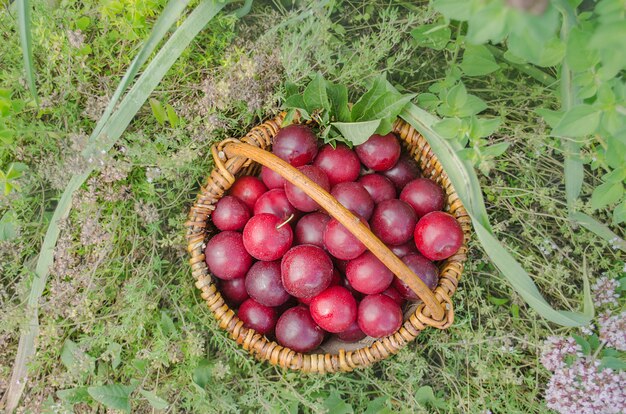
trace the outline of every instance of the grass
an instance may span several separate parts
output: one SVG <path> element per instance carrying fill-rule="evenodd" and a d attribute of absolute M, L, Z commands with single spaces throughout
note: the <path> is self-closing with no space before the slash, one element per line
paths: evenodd
<path fill-rule="evenodd" d="M 239 136 L 266 115 L 277 112 L 284 80 L 303 81 L 313 70 L 357 88 L 364 80 L 386 69 L 397 83 L 419 93 L 443 77 L 454 52 L 412 48 L 408 31 L 433 16 L 426 8 L 409 9 L 374 1 L 338 4 L 334 10 L 322 5 L 308 12 L 256 4 L 242 22 L 224 14 L 218 16 L 174 65 L 151 98 L 173 106 L 182 122 L 160 125 L 145 104 L 113 150 L 94 161 L 103 165 L 77 193 L 69 219 L 63 224 L 55 261 L 41 305 L 38 349 L 19 412 L 65 412 L 73 409 L 57 395 L 58 390 L 136 381 L 168 402 L 170 412 L 360 412 L 385 407 L 392 412 L 547 413 L 542 396 L 549 375 L 538 362 L 538 350 L 546 336 L 570 331 L 547 323 L 523 304 L 488 261 L 473 239 L 470 259 L 456 296 L 456 323 L 446 331 L 428 331 L 394 357 L 355 373 L 320 377 L 287 372 L 253 361 L 218 328 L 193 286 L 184 249 L 183 224 L 192 198 L 211 167 L 209 145 L 228 136 Z M 5 69 L 0 74 L 0 87 L 12 90 L 12 109 L 0 126 L 15 131 L 13 144 L 0 147 L 0 169 L 17 160 L 30 166 L 19 182 L 20 190 L 0 199 L 0 217 L 10 210 L 16 217 L 17 236 L 0 244 L 0 393 L 4 393 L 17 348 L 19 326 L 29 317 L 23 306 L 33 279 L 32 268 L 46 228 L 69 172 L 81 168 L 79 154 L 105 105 L 165 3 L 159 0 L 105 2 L 87 1 L 53 7 L 35 1 L 33 38 L 40 108 L 35 107 L 24 81 L 15 17 L 3 9 L 0 13 L 0 58 Z M 559 143 L 548 136 L 532 109 L 539 100 L 549 104 L 552 98 L 543 85 L 509 67 L 468 84 L 468 89 L 488 102 L 493 113 L 507 119 L 493 140 L 512 142 L 512 148 L 490 165 L 489 176 L 480 176 L 494 230 L 531 274 L 553 306 L 575 310 L 580 298 L 581 256 L 592 281 L 604 273 L 616 278 L 623 270 L 623 258 L 595 235 L 568 225 Z M 137 391 L 131 397 L 133 412 L 152 412 L 151 404 Z M 73 406 L 75 412 L 102 410 L 101 405 L 89 398 Z M 70 340 L 79 350 L 64 353 Z M 590 184 L 584 185 L 583 194 L 591 193 Z"/>

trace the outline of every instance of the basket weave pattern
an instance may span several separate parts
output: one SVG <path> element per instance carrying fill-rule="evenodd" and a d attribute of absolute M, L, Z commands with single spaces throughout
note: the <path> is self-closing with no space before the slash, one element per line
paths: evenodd
<path fill-rule="evenodd" d="M 209 218 L 216 204 L 232 185 L 237 177 L 244 175 L 257 175 L 261 166 L 250 159 L 237 156 L 227 157 L 224 149 L 232 142 L 241 142 L 253 145 L 265 150 L 270 150 L 272 142 L 282 123 L 285 114 L 280 115 L 255 127 L 240 140 L 227 139 L 212 148 L 215 166 L 190 210 L 187 226 L 188 250 L 191 256 L 190 263 L 196 287 L 201 290 L 201 296 L 215 316 L 221 328 L 226 330 L 235 341 L 257 358 L 282 367 L 308 372 L 327 373 L 352 370 L 359 367 L 365 367 L 396 353 L 428 326 L 444 329 L 453 323 L 454 313 L 451 297 L 456 290 L 466 258 L 467 243 L 470 233 L 470 220 L 450 181 L 426 141 L 413 127 L 401 120 L 394 122 L 393 130 L 410 156 L 416 160 L 424 177 L 430 178 L 442 186 L 447 195 L 446 211 L 454 216 L 462 227 L 465 237 L 464 243 L 456 254 L 442 262 L 439 267 L 440 280 L 434 292 L 435 299 L 443 308 L 443 318 L 436 320 L 422 302 L 411 312 L 406 314 L 403 326 L 394 334 L 377 340 L 371 345 L 352 351 L 339 350 L 338 354 L 302 354 L 282 346 L 251 329 L 244 327 L 242 322 L 225 302 L 212 279 L 205 261 L 204 249 L 207 241 L 216 230 L 209 223 Z"/>

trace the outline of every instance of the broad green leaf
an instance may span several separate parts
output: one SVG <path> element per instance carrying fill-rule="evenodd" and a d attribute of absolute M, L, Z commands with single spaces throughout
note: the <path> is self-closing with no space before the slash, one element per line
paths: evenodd
<path fill-rule="evenodd" d="M 105 406 L 110 409 L 122 410 L 129 413 L 131 408 L 130 403 L 130 395 L 135 387 L 118 384 L 111 384 L 109 385 L 88 387 L 88 392 L 91 397 Z"/>
<path fill-rule="evenodd" d="M 626 252 L 626 241 L 622 239 L 605 225 L 592 217 L 586 214 L 579 212 L 574 212 L 569 215 L 569 217 L 572 221 L 581 226 L 594 233 L 609 243 L 615 248 Z"/>
<path fill-rule="evenodd" d="M 622 201 L 621 203 L 616 206 L 613 212 L 613 224 L 618 225 L 622 223 L 626 222 L 626 201 Z M 1 238 L 1 229 L 0 231 L 0 240 Z"/>
<path fill-rule="evenodd" d="M 478 138 L 487 137 L 491 135 L 498 130 L 502 122 L 501 118 L 482 118 L 472 117 L 471 121 L 471 128 L 470 135 L 474 138 Z"/>
<path fill-rule="evenodd" d="M 509 142 L 503 142 L 495 144 L 485 147 L 481 148 L 480 150 L 483 156 L 493 157 L 497 157 L 503 154 L 509 148 L 510 144 Z"/>
<path fill-rule="evenodd" d="M 326 409 L 328 413 L 337 414 L 351 414 L 354 412 L 351 406 L 343 400 L 337 391 L 333 390 L 330 394 L 328 398 L 324 401 L 322 405 Z"/>
<path fill-rule="evenodd" d="M 174 323 L 170 316 L 165 311 L 161 311 L 161 320 L 160 325 L 163 332 L 165 336 L 169 337 L 176 333 L 177 331 Z"/>
<path fill-rule="evenodd" d="M 446 96 L 446 102 L 453 108 L 459 108 L 463 106 L 467 102 L 468 94 L 465 86 L 463 83 L 459 83 L 449 90 Z"/>
<path fill-rule="evenodd" d="M 152 407 L 158 410 L 163 410 L 168 408 L 169 404 L 167 401 L 157 396 L 156 393 L 142 389 L 140 389 L 139 392 L 149 403 Z"/>
<path fill-rule="evenodd" d="M 86 402 L 90 400 L 90 397 L 86 387 L 79 387 L 75 388 L 67 389 L 63 390 L 60 390 L 56 392 L 57 397 L 66 402 L 73 405 L 74 404 L 82 402 Z"/>
<path fill-rule="evenodd" d="M 437 408 L 441 408 L 445 407 L 445 402 L 436 397 L 434 394 L 432 387 L 428 386 L 421 386 L 415 393 L 415 400 L 420 404 L 424 406 L 432 406 Z"/>
<path fill-rule="evenodd" d="M 70 372 L 77 373 L 86 373 L 95 371 L 95 359 L 79 348 L 77 344 L 69 339 L 66 339 L 61 350 L 61 360 L 63 364 Z"/>
<path fill-rule="evenodd" d="M 579 326 L 586 325 L 593 318 L 594 312 L 587 273 L 583 272 L 583 313 L 555 310 L 545 300 L 530 276 L 493 235 L 484 203 L 480 186 L 476 173 L 472 167 L 460 159 L 448 142 L 437 134 L 432 128 L 437 118 L 427 113 L 411 103 L 403 112 L 401 116 L 425 137 L 450 179 L 455 189 L 469 214 L 478 238 L 486 252 L 492 261 L 522 298 L 543 317 L 553 322 L 566 326 Z"/>
<path fill-rule="evenodd" d="M 510 34 L 507 44 L 510 51 L 516 56 L 527 62 L 544 67 L 554 66 L 563 60 L 565 53 L 565 45 L 556 37 L 543 43 L 534 40 L 522 34 Z"/>
<path fill-rule="evenodd" d="M 590 355 L 591 353 L 591 346 L 589 342 L 582 337 L 578 335 L 574 334 L 572 334 L 572 336 L 576 342 L 581 348 L 584 355 Z"/>
<path fill-rule="evenodd" d="M 466 46 L 462 62 L 460 66 L 464 73 L 468 76 L 480 76 L 488 74 L 499 69 L 499 66 L 488 48 L 482 45 L 472 45 L 470 44 Z"/>
<path fill-rule="evenodd" d="M 324 109 L 328 112 L 331 108 L 330 102 L 326 90 L 326 82 L 322 75 L 318 73 L 309 84 L 308 84 L 303 93 L 303 100 L 305 104 L 305 109 L 310 113 L 316 110 Z"/>
<path fill-rule="evenodd" d="M 352 107 L 351 116 L 351 121 L 356 121 L 363 118 L 363 114 L 382 96 L 388 92 L 386 86 L 386 79 L 383 75 L 379 75 L 374 81 L 371 88 L 362 95 Z"/>
<path fill-rule="evenodd" d="M 501 306 L 509 302 L 509 299 L 507 298 L 499 298 L 491 296 L 489 296 L 488 299 L 490 302 L 497 306 Z"/>
<path fill-rule="evenodd" d="M 111 366 L 114 370 L 115 369 L 120 365 L 121 361 L 121 355 L 122 347 L 119 343 L 113 342 L 111 342 L 107 348 L 107 350 L 111 355 Z"/>
<path fill-rule="evenodd" d="M 567 42 L 565 58 L 571 70 L 578 72 L 585 71 L 596 65 L 599 60 L 597 50 L 589 47 L 589 44 L 592 34 L 579 27 L 574 27 L 569 34 Z"/>
<path fill-rule="evenodd" d="M 443 137 L 449 139 L 456 138 L 459 134 L 462 125 L 462 121 L 458 118 L 444 118 L 433 126 L 434 131 L 435 131 Z"/>
<path fill-rule="evenodd" d="M 161 103 L 157 100 L 153 98 L 152 97 L 149 101 L 150 106 L 152 110 L 152 112 L 155 118 L 160 125 L 164 125 L 166 118 L 166 112 Z"/>
<path fill-rule="evenodd" d="M 581 104 L 573 107 L 565 113 L 558 125 L 554 128 L 553 133 L 554 135 L 562 137 L 582 137 L 593 133 L 597 129 L 600 119 L 601 112 L 592 106 L 585 104 Z"/>
<path fill-rule="evenodd" d="M 466 38 L 469 43 L 476 44 L 483 44 L 489 41 L 496 43 L 502 42 L 507 33 L 507 22 L 510 9 L 504 6 L 504 2 L 494 1 L 481 8 L 469 18 L 468 29 Z"/>
<path fill-rule="evenodd" d="M 362 414 L 391 414 L 394 413 L 385 406 L 388 400 L 388 397 L 379 397 L 369 401 L 366 409 Z"/>
<path fill-rule="evenodd" d="M 165 111 L 166 109 L 167 118 L 169 123 L 171 127 L 176 128 L 179 124 L 179 118 L 175 110 L 170 104 L 166 104 Z"/>
<path fill-rule="evenodd" d="M 592 194 L 591 201 L 591 205 L 594 210 L 596 210 L 617 202 L 621 200 L 624 193 L 624 188 L 622 182 L 608 182 L 600 185 L 595 188 Z"/>
<path fill-rule="evenodd" d="M 169 69 L 200 31 L 226 4 L 203 0 L 180 25 L 150 63 L 117 108 L 112 116 L 108 116 L 116 106 L 116 99 L 125 91 L 128 84 L 165 34 L 171 25 L 176 22 L 187 4 L 187 0 L 170 1 L 158 20 L 149 39 L 143 47 L 122 80 L 104 114 L 90 138 L 90 143 L 83 155 L 89 155 L 111 148 L 126 129 L 136 114 L 165 75 Z M 38 302 L 45 288 L 54 255 L 54 249 L 60 233 L 59 225 L 69 214 L 73 195 L 89 177 L 91 170 L 82 174 L 72 176 L 58 202 L 45 235 L 35 269 L 36 276 L 33 280 L 28 300 L 28 305 L 32 315 L 22 330 L 8 390 L 5 408 L 9 412 L 16 408 L 21 397 L 26 381 L 21 380 L 27 377 L 27 364 L 35 353 L 35 339 L 38 334 Z"/>
<path fill-rule="evenodd" d="M 364 143 L 369 137 L 375 133 L 381 122 L 380 118 L 375 120 L 359 122 L 348 122 L 350 123 L 336 122 L 332 123 L 331 125 L 337 128 L 343 137 L 354 146 Z"/>
<path fill-rule="evenodd" d="M 288 97 L 286 99 L 284 103 L 284 107 L 289 108 L 300 108 L 304 109 L 306 105 L 305 105 L 303 97 L 299 94 L 295 94 Z"/>
<path fill-rule="evenodd" d="M 411 34 L 417 46 L 430 48 L 436 50 L 443 50 L 450 40 L 451 32 L 447 24 L 436 23 L 434 24 L 428 24 L 422 25 L 412 30 Z"/>
<path fill-rule="evenodd" d="M 211 380 L 212 366 L 207 359 L 202 359 L 198 364 L 198 365 L 194 370 L 192 375 L 192 379 L 199 387 L 203 389 L 209 384 Z"/>
<path fill-rule="evenodd" d="M 423 93 L 418 95 L 418 102 L 420 106 L 426 109 L 434 109 L 439 105 L 440 101 L 440 100 L 437 96 L 432 93 Z"/>
<path fill-rule="evenodd" d="M 622 359 L 616 357 L 610 356 L 606 356 L 601 359 L 600 369 L 610 369 L 619 371 L 622 370 L 626 370 L 626 362 Z"/>
<path fill-rule="evenodd" d="M 380 119 L 394 120 L 406 105 L 408 103 L 417 95 L 415 94 L 398 95 L 389 93 L 385 93 L 372 103 L 356 121 L 366 121 Z"/>
<path fill-rule="evenodd" d="M 546 123 L 552 128 L 556 128 L 563 116 L 563 111 L 556 111 L 545 108 L 538 108 L 533 111 L 543 118 Z"/>
<path fill-rule="evenodd" d="M 327 94 L 330 100 L 331 106 L 331 111 L 335 117 L 334 121 L 345 122 L 350 122 L 351 116 L 348 106 L 348 94 L 347 87 L 344 85 L 327 82 L 326 86 L 327 90 Z"/>
<path fill-rule="evenodd" d="M 38 98 L 37 89 L 35 83 L 35 73 L 32 46 L 32 41 L 31 28 L 32 24 L 31 19 L 31 6 L 29 0 L 16 0 L 17 16 L 19 35 L 27 84 L 36 102 L 38 102 Z"/>
<path fill-rule="evenodd" d="M 434 9 L 444 15 L 448 19 L 464 21 L 469 19 L 471 14 L 471 2 L 467 0 L 435 0 L 432 4 Z"/>
<path fill-rule="evenodd" d="M 17 236 L 17 219 L 15 213 L 11 210 L 7 210 L 4 214 L 0 220 L 0 241 L 9 241 L 15 239 Z"/>

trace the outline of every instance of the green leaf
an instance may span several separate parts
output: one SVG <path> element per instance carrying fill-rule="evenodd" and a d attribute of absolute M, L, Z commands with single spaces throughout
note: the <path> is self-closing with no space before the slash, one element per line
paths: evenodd
<path fill-rule="evenodd" d="M 384 75 L 379 75 L 374 81 L 371 88 L 362 95 L 352 107 L 351 116 L 351 121 L 357 121 L 363 118 L 366 111 L 381 97 L 387 93 L 386 82 Z"/>
<path fill-rule="evenodd" d="M 622 201 L 621 203 L 616 206 L 613 212 L 613 224 L 618 225 L 624 222 L 626 222 L 626 201 Z M 2 235 L 1 226 L 0 224 L 0 240 L 2 239 Z"/>
<path fill-rule="evenodd" d="M 142 389 L 140 389 L 139 392 L 149 403 L 152 407 L 158 410 L 164 410 L 168 408 L 169 404 L 167 401 L 157 396 L 156 393 Z"/>
<path fill-rule="evenodd" d="M 112 384 L 110 385 L 88 387 L 88 392 L 91 397 L 102 404 L 107 408 L 120 410 L 130 412 L 131 407 L 130 404 L 130 395 L 135 387 L 118 384 Z"/>
<path fill-rule="evenodd" d="M 388 397 L 378 397 L 368 402 L 366 410 L 362 414 L 391 414 L 394 412 L 390 410 L 386 407 Z"/>
<path fill-rule="evenodd" d="M 609 368 L 615 370 L 626 370 L 626 361 L 623 360 L 616 357 L 610 356 L 606 356 L 601 359 L 600 369 L 605 369 Z"/>
<path fill-rule="evenodd" d="M 544 67 L 554 66 L 561 62 L 565 55 L 565 45 L 556 37 L 544 43 L 538 42 L 523 34 L 515 34 L 513 33 L 509 36 L 507 44 L 510 51 L 516 56 L 527 62 Z"/>
<path fill-rule="evenodd" d="M 510 144 L 509 142 L 503 142 L 495 144 L 486 147 L 482 147 L 480 150 L 483 156 L 490 157 L 494 158 L 502 155 L 509 148 Z"/>
<path fill-rule="evenodd" d="M 161 320 L 160 325 L 162 330 L 165 335 L 165 336 L 170 337 L 177 332 L 175 325 L 173 321 L 170 317 L 165 311 L 161 311 Z"/>
<path fill-rule="evenodd" d="M 149 101 L 150 106 L 152 110 L 152 112 L 155 118 L 160 125 L 164 125 L 166 118 L 167 115 L 165 110 L 162 105 L 159 101 L 153 98 L 152 97 Z"/>
<path fill-rule="evenodd" d="M 487 47 L 480 45 L 470 45 L 472 44 L 466 46 L 462 62 L 460 66 L 464 73 L 468 76 L 482 76 L 493 72 L 499 69 L 499 65 L 496 63 L 495 59 Z"/>
<path fill-rule="evenodd" d="M 437 157 L 442 165 L 470 216 L 477 236 L 485 251 L 502 274 L 527 303 L 546 319 L 564 326 L 582 326 L 588 324 L 593 317 L 594 312 L 589 283 L 587 275 L 583 272 L 583 313 L 555 310 L 545 300 L 529 275 L 493 235 L 484 203 L 479 182 L 475 171 L 466 161 L 462 161 L 447 141 L 435 132 L 431 127 L 438 119 L 413 105 L 408 105 L 401 115 L 404 119 L 421 133 L 428 141 L 433 152 Z"/>
<path fill-rule="evenodd" d="M 337 414 L 351 414 L 354 412 L 351 406 L 343 400 L 337 391 L 333 390 L 330 394 L 328 398 L 324 401 L 322 405 L 326 409 L 328 413 Z"/>
<path fill-rule="evenodd" d="M 491 296 L 489 296 L 488 299 L 490 302 L 497 306 L 501 306 L 509 302 L 509 299 L 507 298 L 499 298 Z"/>
<path fill-rule="evenodd" d="M 331 112 L 334 116 L 334 121 L 345 122 L 350 122 L 351 116 L 348 106 L 348 94 L 347 87 L 344 85 L 327 82 L 326 86 L 327 90 L 327 94 L 330 100 L 331 106 Z"/>
<path fill-rule="evenodd" d="M 470 19 L 471 6 L 471 2 L 466 0 L 435 0 L 432 4 L 434 9 L 444 15 L 448 19 L 464 21 Z"/>
<path fill-rule="evenodd" d="M 385 93 L 370 105 L 356 121 L 366 121 L 380 119 L 394 120 L 402 110 L 417 94 L 398 95 L 389 93 Z"/>
<path fill-rule="evenodd" d="M 35 84 L 35 73 L 32 46 L 31 23 L 31 6 L 29 0 L 16 0 L 17 16 L 19 34 L 22 51 L 25 73 L 28 86 L 36 102 L 38 102 L 38 96 Z"/>
<path fill-rule="evenodd" d="M 374 134 L 378 128 L 381 122 L 380 118 L 375 120 L 359 122 L 348 122 L 350 123 L 336 122 L 330 124 L 335 127 L 336 127 L 344 138 L 354 146 L 362 144 Z"/>
<path fill-rule="evenodd" d="M 168 31 L 170 26 L 175 23 L 186 6 L 188 0 L 179 0 L 169 2 L 157 21 L 149 39 L 144 45 L 123 78 L 103 116 L 92 133 L 88 146 L 83 155 L 110 149 L 125 130 L 153 91 L 177 59 L 201 30 L 227 4 L 214 2 L 210 0 L 202 0 L 174 32 L 143 72 L 135 84 L 117 107 L 117 101 L 141 66 L 152 53 L 157 44 Z M 27 304 L 32 311 L 30 319 L 23 324 L 10 382 L 6 395 L 5 409 L 10 412 L 16 408 L 23 392 L 25 381 L 19 380 L 27 376 L 27 364 L 35 353 L 35 340 L 38 334 L 38 302 L 44 290 L 54 256 L 54 249 L 60 233 L 59 223 L 67 217 L 71 208 L 72 197 L 90 175 L 91 170 L 82 174 L 72 176 L 58 202 L 47 230 L 41 247 Z M 115 112 L 109 117 L 115 108 Z"/>
<path fill-rule="evenodd" d="M 504 6 L 504 2 L 494 1 L 481 8 L 469 18 L 466 40 L 470 43 L 477 44 L 483 44 L 490 40 L 494 43 L 498 43 L 502 41 L 506 35 L 507 31 L 507 22 L 510 9 Z"/>
<path fill-rule="evenodd" d="M 594 210 L 596 210 L 617 202 L 621 200 L 624 193 L 624 188 L 622 182 L 608 182 L 602 184 L 595 188 L 592 194 L 591 201 L 591 205 Z"/>
<path fill-rule="evenodd" d="M 467 101 L 468 95 L 465 85 L 463 83 L 459 83 L 449 90 L 446 96 L 446 101 L 450 106 L 454 108 L 458 108 L 463 107 Z"/>
<path fill-rule="evenodd" d="M 545 108 L 538 108 L 533 111 L 543 118 L 546 123 L 552 128 L 556 128 L 563 116 L 563 111 L 556 111 Z"/>
<path fill-rule="evenodd" d="M 502 122 L 501 118 L 476 118 L 474 117 L 472 118 L 470 135 L 474 138 L 478 138 L 487 137 L 491 135 L 498 130 Z"/>
<path fill-rule="evenodd" d="M 84 31 L 88 28 L 91 23 L 91 19 L 87 16 L 83 16 L 75 20 L 75 22 L 76 28 L 82 31 Z"/>
<path fill-rule="evenodd" d="M 199 387 L 203 389 L 210 383 L 212 370 L 212 366 L 210 362 L 206 359 L 202 359 L 198 364 L 194 371 L 192 375 L 192 379 Z"/>
<path fill-rule="evenodd" d="M 578 335 L 574 334 L 572 334 L 572 336 L 576 342 L 581 348 L 584 355 L 591 355 L 591 346 L 589 342 L 582 337 Z"/>
<path fill-rule="evenodd" d="M 449 139 L 453 139 L 458 137 L 462 125 L 462 121 L 458 118 L 444 118 L 433 126 L 434 131 L 435 131 L 443 137 Z"/>
<path fill-rule="evenodd" d="M 286 108 L 291 108 L 304 109 L 306 105 L 305 104 L 302 95 L 298 94 L 294 95 L 292 95 L 285 99 L 284 106 Z"/>
<path fill-rule="evenodd" d="M 11 210 L 7 210 L 0 220 L 0 241 L 9 241 L 15 239 L 17 236 L 17 219 L 15 213 Z"/>
<path fill-rule="evenodd" d="M 79 348 L 77 344 L 69 339 L 66 339 L 61 350 L 61 361 L 66 368 L 71 372 L 80 372 L 78 373 L 94 372 L 95 368 L 95 359 Z M 83 361 L 88 361 L 86 366 Z"/>
<path fill-rule="evenodd" d="M 179 124 L 179 118 L 175 110 L 170 104 L 166 104 L 165 111 L 166 109 L 167 118 L 169 123 L 171 127 L 176 128 Z"/>
<path fill-rule="evenodd" d="M 443 50 L 450 40 L 451 32 L 447 24 L 441 24 L 428 24 L 422 25 L 412 30 L 411 34 L 417 46 L 430 48 L 436 50 Z"/>
<path fill-rule="evenodd" d="M 67 389 L 57 391 L 56 394 L 59 399 L 73 405 L 79 403 L 84 402 L 88 402 L 90 399 L 89 394 L 86 387 L 79 387 L 75 388 Z"/>
<path fill-rule="evenodd" d="M 583 227 L 592 232 L 609 243 L 615 248 L 619 249 L 626 252 L 626 241 L 622 239 L 605 225 L 592 217 L 586 214 L 579 212 L 573 212 L 568 217 L 575 223 Z"/>
<path fill-rule="evenodd" d="M 113 342 L 111 342 L 107 348 L 107 350 L 111 355 L 112 356 L 111 361 L 111 365 L 113 369 L 117 368 L 121 362 L 121 355 L 122 347 L 119 343 Z"/>
<path fill-rule="evenodd" d="M 420 106 L 426 109 L 434 109 L 440 104 L 440 100 L 437 96 L 432 93 L 423 93 L 418 95 L 418 102 Z"/>
<path fill-rule="evenodd" d="M 306 87 L 303 94 L 303 99 L 305 106 L 304 108 L 310 113 L 314 111 L 323 109 L 330 112 L 331 106 L 326 90 L 326 82 L 321 74 L 317 73 L 311 82 Z"/>
<path fill-rule="evenodd" d="M 586 71 L 594 66 L 599 60 L 597 50 L 589 47 L 589 44 L 592 34 L 579 27 L 574 27 L 569 34 L 567 41 L 565 59 L 571 70 L 578 72 Z"/>
<path fill-rule="evenodd" d="M 573 107 L 565 113 L 558 125 L 554 128 L 553 133 L 555 136 L 566 137 L 582 137 L 593 133 L 597 129 L 600 119 L 601 112 L 597 109 L 587 104 L 581 104 Z"/>
<path fill-rule="evenodd" d="M 428 386 L 421 386 L 415 393 L 415 400 L 420 404 L 424 406 L 432 406 L 437 408 L 441 408 L 445 407 L 445 402 L 436 397 L 434 394 L 432 387 Z"/>

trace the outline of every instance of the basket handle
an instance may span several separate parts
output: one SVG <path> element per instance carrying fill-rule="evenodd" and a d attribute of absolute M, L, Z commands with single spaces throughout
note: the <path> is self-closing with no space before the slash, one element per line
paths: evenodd
<path fill-rule="evenodd" d="M 256 146 L 235 140 L 226 140 L 222 149 L 223 153 L 229 158 L 234 157 L 242 157 L 250 159 L 271 169 L 302 190 L 345 227 L 400 279 L 408 285 L 420 298 L 435 320 L 442 320 L 446 312 L 431 290 L 381 241 L 351 212 L 338 202 L 330 194 L 293 166 L 271 153 Z"/>

